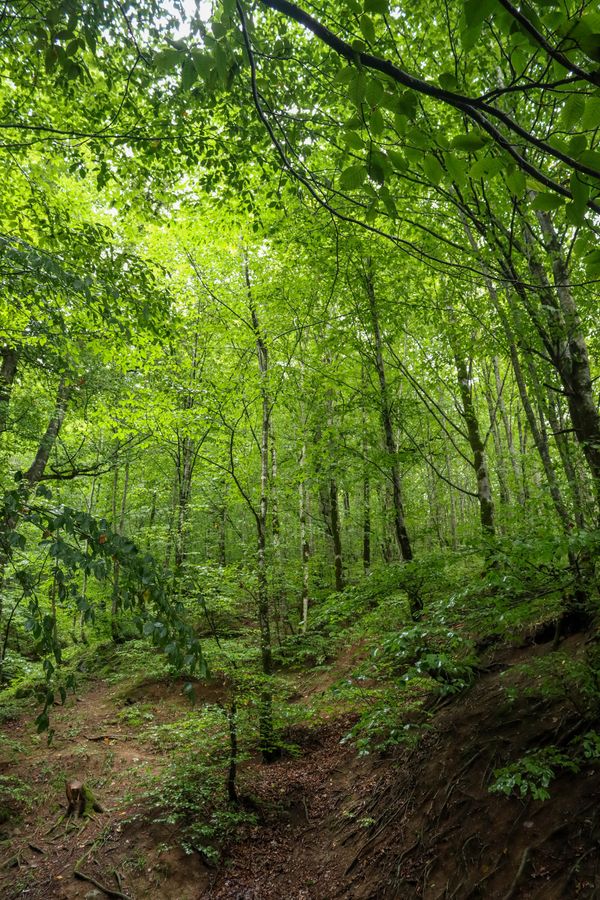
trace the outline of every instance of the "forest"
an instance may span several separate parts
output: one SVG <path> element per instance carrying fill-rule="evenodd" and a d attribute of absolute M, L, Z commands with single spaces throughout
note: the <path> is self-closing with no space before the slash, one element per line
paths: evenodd
<path fill-rule="evenodd" d="M 0 6 L 0 847 L 0 897 L 256 900 L 436 900 L 600 898 L 600 585 L 597 559 L 600 539 L 600 6 L 593 0 L 298 0 L 6 0 Z"/>

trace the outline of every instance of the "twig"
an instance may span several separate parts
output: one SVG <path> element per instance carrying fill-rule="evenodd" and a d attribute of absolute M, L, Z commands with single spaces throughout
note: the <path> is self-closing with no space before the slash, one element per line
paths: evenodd
<path fill-rule="evenodd" d="M 302 801 L 304 809 L 306 820 L 308 824 L 311 824 L 311 819 L 309 815 L 308 809 L 305 797 L 302 797 Z"/>

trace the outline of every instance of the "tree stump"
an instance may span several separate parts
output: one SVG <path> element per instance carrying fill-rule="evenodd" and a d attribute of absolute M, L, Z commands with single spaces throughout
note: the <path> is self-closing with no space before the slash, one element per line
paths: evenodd
<path fill-rule="evenodd" d="M 104 812 L 104 808 L 99 802 L 89 787 L 84 783 L 78 780 L 70 780 L 65 783 L 67 802 L 68 800 L 67 816 L 72 816 L 90 818 L 94 812 Z"/>

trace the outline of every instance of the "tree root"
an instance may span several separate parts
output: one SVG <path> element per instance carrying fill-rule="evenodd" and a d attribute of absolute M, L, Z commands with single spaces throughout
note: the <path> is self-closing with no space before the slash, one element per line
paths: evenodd
<path fill-rule="evenodd" d="M 90 883 L 109 897 L 121 898 L 121 900 L 131 900 L 131 898 L 120 890 L 113 889 L 103 884 L 90 875 L 88 875 L 77 868 L 74 868 L 73 873 L 74 877 Z"/>
<path fill-rule="evenodd" d="M 530 853 L 532 848 L 528 846 L 525 849 L 522 855 L 520 864 L 514 878 L 508 891 L 503 897 L 502 900 L 510 900 L 514 895 L 525 872 L 529 859 Z"/>

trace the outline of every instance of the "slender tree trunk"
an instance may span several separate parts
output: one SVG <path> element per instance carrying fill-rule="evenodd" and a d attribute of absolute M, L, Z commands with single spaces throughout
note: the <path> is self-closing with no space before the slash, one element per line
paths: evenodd
<path fill-rule="evenodd" d="M 244 255 L 244 273 L 247 290 L 248 303 L 255 339 L 260 385 L 261 407 L 260 456 L 260 493 L 258 510 L 255 514 L 257 530 L 257 566 L 258 612 L 261 650 L 262 672 L 267 682 L 261 694 L 259 705 L 259 730 L 261 751 L 264 762 L 270 762 L 279 756 L 279 751 L 275 744 L 272 707 L 272 692 L 269 684 L 273 669 L 266 551 L 269 484 L 269 446 L 271 406 L 268 381 L 269 374 L 268 349 L 261 328 L 251 286 L 247 257 Z"/>
<path fill-rule="evenodd" d="M 451 546 L 453 550 L 458 550 L 458 545 L 457 518 L 456 511 L 456 503 L 453 488 L 449 487 L 449 514 L 451 542 Z M 450 456 L 446 446 L 445 464 L 446 462 L 446 472 L 448 480 L 452 482 L 452 474 Z"/>
<path fill-rule="evenodd" d="M 50 455 L 56 443 L 57 438 L 64 421 L 68 404 L 73 388 L 67 381 L 66 376 L 62 376 L 59 384 L 54 412 L 44 435 L 41 440 L 35 457 L 29 469 L 25 472 L 24 477 L 30 487 L 34 487 L 43 477 Z"/>
<path fill-rule="evenodd" d="M 339 511 L 339 503 L 338 488 L 336 479 L 331 477 L 329 481 L 329 502 L 331 533 L 334 556 L 335 587 L 336 591 L 343 591 L 345 584 L 344 580 L 340 518 Z"/>
<path fill-rule="evenodd" d="M 363 475 L 363 513 L 362 534 L 363 532 L 362 551 L 363 567 L 366 575 L 369 573 L 371 566 L 371 495 L 369 471 L 365 463 Z"/>
<path fill-rule="evenodd" d="M 546 431 L 539 426 L 529 395 L 516 344 L 515 336 L 505 311 L 496 297 L 496 307 L 508 345 L 512 368 L 515 378 L 523 410 L 537 451 L 541 460 L 549 490 L 557 515 L 563 526 L 568 526 L 569 520 L 569 515 L 562 497 L 555 468 L 551 458 Z"/>
<path fill-rule="evenodd" d="M 573 519 L 578 528 L 584 529 L 585 525 L 585 512 L 586 504 L 584 500 L 583 488 L 572 457 L 573 446 L 566 434 L 558 413 L 556 398 L 548 393 L 545 408 L 559 454 L 571 496 L 573 512 Z"/>
<path fill-rule="evenodd" d="M 391 563 L 393 559 L 393 547 L 390 535 L 390 530 L 389 523 L 392 506 L 391 486 L 387 478 L 381 490 L 381 512 L 382 522 L 381 553 L 383 562 L 387 564 Z"/>
<path fill-rule="evenodd" d="M 492 537 L 495 533 L 494 511 L 491 486 L 488 471 L 484 445 L 481 435 L 476 411 L 474 403 L 470 376 L 467 364 L 454 346 L 452 350 L 454 358 L 462 406 L 461 413 L 466 426 L 469 445 L 473 456 L 473 467 L 475 472 L 480 513 L 480 520 L 483 533 Z"/>
<path fill-rule="evenodd" d="M 64 420 L 69 400 L 72 393 L 72 386 L 67 383 L 66 376 L 62 376 L 59 383 L 56 396 L 55 407 L 45 432 L 40 441 L 36 454 L 32 463 L 21 479 L 19 486 L 19 506 L 24 506 L 35 487 L 43 477 L 51 452 L 54 447 Z M 7 564 L 12 554 L 12 546 L 10 542 L 10 535 L 17 528 L 21 514 L 12 504 L 5 506 L 0 518 L 0 622 L 3 614 L 3 608 L 4 584 Z"/>
<path fill-rule="evenodd" d="M 307 526 L 307 499 L 306 476 L 305 470 L 306 466 L 306 443 L 302 442 L 299 464 L 300 471 L 299 494 L 299 518 L 301 565 L 301 629 L 305 634 L 308 624 L 309 602 L 309 574 L 310 544 Z"/>
<path fill-rule="evenodd" d="M 187 436 L 178 439 L 179 446 L 178 451 L 178 489 L 175 542 L 175 565 L 176 575 L 180 576 L 185 559 L 186 549 L 186 536 L 185 532 L 191 495 L 193 469 L 195 454 L 195 445 L 193 440 Z"/>
<path fill-rule="evenodd" d="M 545 272 L 531 249 L 531 236 L 528 245 L 530 249 L 529 262 L 532 272 L 538 279 L 542 288 L 540 292 L 542 303 L 550 312 L 552 347 L 552 361 L 562 383 L 575 433 L 581 446 L 591 474 L 596 506 L 596 519 L 600 512 L 600 413 L 595 399 L 586 342 L 582 332 L 581 323 L 577 308 L 571 289 L 567 264 L 549 213 L 539 213 L 538 217 L 552 262 L 553 288 L 548 284 Z M 530 234 L 526 228 L 526 236 Z M 556 290 L 557 301 L 554 296 Z"/>
<path fill-rule="evenodd" d="M 7 430 L 12 390 L 17 371 L 19 357 L 19 353 L 17 349 L 12 347 L 5 347 L 0 350 L 1 365 L 0 368 L 0 435 Z"/>
<path fill-rule="evenodd" d="M 97 480 L 94 475 L 91 482 L 90 491 L 86 507 L 88 515 L 93 515 L 94 509 Z M 87 638 L 85 632 L 85 612 L 81 609 L 79 616 L 79 621 L 80 639 L 83 643 L 87 643 Z M 87 601 L 87 594 L 88 572 L 84 570 L 82 578 L 82 585 L 81 596 L 84 603 Z M 86 538 L 85 545 L 87 551 L 89 543 Z"/>
<path fill-rule="evenodd" d="M 496 473 L 498 481 L 500 499 L 501 505 L 508 506 L 510 502 L 510 497 L 507 483 L 506 468 L 500 432 L 497 421 L 498 414 L 497 401 L 495 402 L 488 384 L 484 390 L 490 423 L 490 427 L 494 445 L 496 467 Z"/>
<path fill-rule="evenodd" d="M 519 472 L 518 459 L 513 438 L 513 432 L 503 395 L 503 386 L 500 374 L 499 361 L 496 355 L 492 359 L 496 388 L 496 395 L 498 399 L 498 407 L 503 425 L 515 485 L 519 485 Z"/>
<path fill-rule="evenodd" d="M 117 503 L 119 476 L 119 468 L 115 468 L 113 487 L 112 511 L 113 515 L 113 527 L 117 534 L 123 536 L 129 483 L 129 461 L 126 461 L 120 507 L 117 511 Z M 116 558 L 113 562 L 113 584 L 111 602 L 111 634 L 114 641 L 118 642 L 122 640 L 119 628 L 118 617 L 120 605 L 120 564 Z"/>
<path fill-rule="evenodd" d="M 286 628 L 291 632 L 292 626 L 289 620 L 286 597 L 284 587 L 284 567 L 281 542 L 281 522 L 279 513 L 278 492 L 278 469 L 277 450 L 272 419 L 271 416 L 270 425 L 270 454 L 271 462 L 269 487 L 271 508 L 271 527 L 273 562 L 272 592 L 274 608 L 276 612 L 276 620 L 278 640 L 281 641 Z"/>
<path fill-rule="evenodd" d="M 227 564 L 227 506 L 225 490 L 224 491 L 223 498 L 218 510 L 218 555 L 219 565 L 224 568 Z"/>
<path fill-rule="evenodd" d="M 380 405 L 383 430 L 386 449 L 390 459 L 390 465 L 389 469 L 392 488 L 394 519 L 394 528 L 396 539 L 401 556 L 404 561 L 410 561 L 413 557 L 412 547 L 406 527 L 402 497 L 400 472 L 397 460 L 397 448 L 393 431 L 393 427 L 382 347 L 382 340 L 370 258 L 369 258 L 366 262 L 365 281 L 374 340 L 375 364 L 380 386 Z"/>
<path fill-rule="evenodd" d="M 337 479 L 331 474 L 326 482 L 319 481 L 319 500 L 326 533 L 329 537 L 331 542 L 331 551 L 333 556 L 334 578 L 335 591 L 342 591 L 345 585 L 343 567 L 343 553 Z M 328 412 L 327 423 L 331 434 L 333 427 L 333 416 L 332 399 L 329 395 L 327 401 Z M 315 431 L 315 443 L 318 447 L 321 437 L 321 431 L 318 427 Z M 329 458 L 333 457 L 333 448 L 330 441 L 328 448 Z M 320 462 L 317 466 L 317 473 L 321 470 Z"/>

